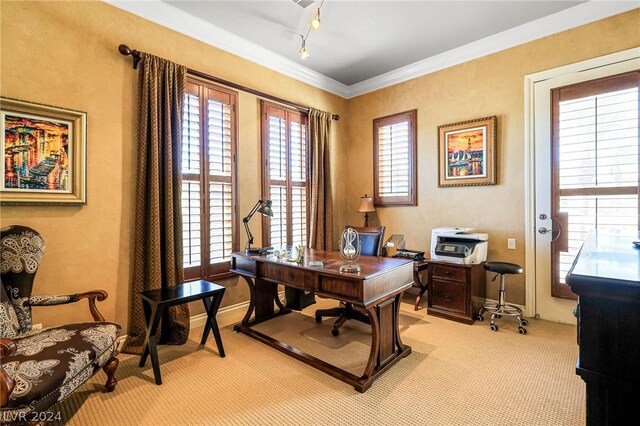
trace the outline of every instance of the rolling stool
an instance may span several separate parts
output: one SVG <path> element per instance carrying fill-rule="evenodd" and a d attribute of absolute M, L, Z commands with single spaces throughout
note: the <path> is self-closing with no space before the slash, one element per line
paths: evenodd
<path fill-rule="evenodd" d="M 488 271 L 497 273 L 491 281 L 495 281 L 499 274 L 500 276 L 499 302 L 495 303 L 485 303 L 476 316 L 476 320 L 483 321 L 484 319 L 483 315 L 484 311 L 492 313 L 490 327 L 492 331 L 498 331 L 498 325 L 494 323 L 494 319 L 498 319 L 504 316 L 514 316 L 519 322 L 518 332 L 524 335 L 528 332 L 524 327 L 528 326 L 528 320 L 521 318 L 522 310 L 515 306 L 505 303 L 505 274 L 520 274 L 524 271 L 520 265 L 504 262 L 486 262 L 483 267 Z"/>

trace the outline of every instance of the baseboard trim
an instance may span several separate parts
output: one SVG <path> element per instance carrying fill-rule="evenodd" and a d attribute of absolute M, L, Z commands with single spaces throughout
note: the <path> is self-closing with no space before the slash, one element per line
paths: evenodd
<path fill-rule="evenodd" d="M 246 301 L 219 309 L 216 317 L 219 327 L 222 327 L 239 322 L 241 321 L 249 305 L 249 301 Z M 193 328 L 204 326 L 206 322 L 207 314 L 205 313 L 190 316 L 190 327 Z"/>
<path fill-rule="evenodd" d="M 216 317 L 219 327 L 224 327 L 241 321 L 245 314 L 250 301 L 246 301 L 233 305 L 224 307 L 219 310 Z M 205 313 L 190 316 L 190 327 L 195 328 L 204 326 L 206 321 L 207 314 Z M 119 351 L 128 336 L 129 335 L 125 334 L 118 337 L 116 341 L 116 346 Z"/>
<path fill-rule="evenodd" d="M 219 327 L 224 327 L 241 321 L 246 311 L 250 301 L 245 301 L 240 303 L 224 307 L 219 310 L 216 317 Z M 190 317 L 190 327 L 195 328 L 204 326 L 206 321 L 207 313 L 201 313 Z M 121 348 L 128 335 L 121 335 L 117 340 L 117 348 Z M 510 303 L 510 304 L 519 308 L 526 312 L 524 305 Z M 498 301 L 487 298 L 486 303 L 498 303 Z M 279 292 L 282 296 L 284 292 Z"/>

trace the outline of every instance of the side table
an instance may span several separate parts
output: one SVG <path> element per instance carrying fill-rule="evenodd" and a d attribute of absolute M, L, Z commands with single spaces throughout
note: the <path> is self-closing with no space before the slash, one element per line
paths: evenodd
<path fill-rule="evenodd" d="M 155 381 L 158 386 L 162 383 L 157 352 L 156 335 L 157 329 L 163 314 L 169 307 L 199 300 L 203 301 L 207 315 L 207 320 L 200 344 L 205 345 L 210 331 L 212 331 L 215 339 L 220 357 L 225 357 L 223 345 L 216 318 L 217 313 L 225 291 L 225 287 L 203 280 L 183 284 L 173 287 L 146 291 L 140 293 L 143 305 L 147 328 L 143 353 L 140 359 L 139 366 L 144 367 L 149 354 L 151 358 Z"/>
<path fill-rule="evenodd" d="M 418 287 L 420 289 L 415 301 L 414 308 L 415 312 L 419 309 L 419 305 L 421 300 L 425 293 L 428 289 L 428 282 L 423 282 L 421 278 L 421 272 L 428 269 L 429 263 L 427 259 L 423 261 L 414 261 L 413 269 L 414 279 L 414 287 Z"/>

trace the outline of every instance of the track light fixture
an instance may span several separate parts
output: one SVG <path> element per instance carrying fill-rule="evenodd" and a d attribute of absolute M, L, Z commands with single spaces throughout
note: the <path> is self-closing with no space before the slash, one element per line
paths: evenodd
<path fill-rule="evenodd" d="M 302 60 L 309 58 L 309 53 L 307 49 L 306 48 L 306 41 L 304 37 L 302 39 L 302 44 L 301 48 L 299 52 Z"/>
<path fill-rule="evenodd" d="M 324 3 L 324 0 L 322 0 L 319 7 L 317 8 L 316 13 L 313 19 L 309 23 L 309 28 L 305 35 L 300 35 L 302 41 L 301 43 L 301 47 L 299 51 L 300 56 L 303 60 L 309 58 L 309 52 L 306 46 L 306 41 L 312 29 L 316 32 L 320 27 L 321 20 L 320 17 L 320 12 L 322 7 Z"/>
<path fill-rule="evenodd" d="M 320 27 L 321 20 L 320 17 L 320 6 L 317 10 L 316 15 L 310 22 L 309 24 L 312 30 L 317 31 Z"/>

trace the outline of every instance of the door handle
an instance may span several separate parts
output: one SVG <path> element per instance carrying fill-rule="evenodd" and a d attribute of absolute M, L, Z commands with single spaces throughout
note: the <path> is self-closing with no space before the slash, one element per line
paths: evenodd
<path fill-rule="evenodd" d="M 562 232 L 562 228 L 560 223 L 556 218 L 552 217 L 551 216 L 551 220 L 556 223 L 557 223 L 559 229 L 558 230 L 556 235 L 551 234 L 553 235 L 552 236 L 551 242 L 553 242 L 557 240 L 560 236 Z M 554 229 L 549 229 L 545 227 L 540 227 L 538 230 L 539 233 L 543 235 L 548 233 L 550 232 L 554 233 Z"/>

